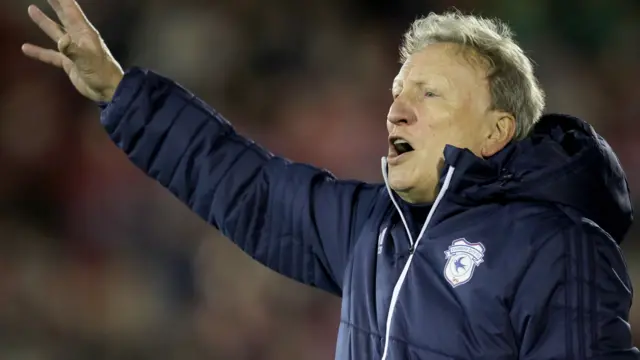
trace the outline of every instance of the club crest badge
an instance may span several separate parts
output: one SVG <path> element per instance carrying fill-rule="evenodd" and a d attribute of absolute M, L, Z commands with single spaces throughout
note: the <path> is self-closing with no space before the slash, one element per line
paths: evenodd
<path fill-rule="evenodd" d="M 446 279 L 450 284 L 454 288 L 470 281 L 473 275 L 475 268 L 481 264 L 484 260 L 485 246 L 481 243 L 469 243 L 463 238 L 453 241 L 448 250 L 444 252 L 447 261 L 444 270 L 444 275 Z"/>

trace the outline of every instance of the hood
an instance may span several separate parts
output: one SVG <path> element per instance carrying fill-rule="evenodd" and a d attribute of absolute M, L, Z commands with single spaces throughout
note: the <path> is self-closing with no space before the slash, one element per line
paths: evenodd
<path fill-rule="evenodd" d="M 488 159 L 479 158 L 469 151 L 451 146 L 445 148 L 446 169 L 455 168 L 455 173 L 447 184 L 447 197 L 458 205 L 453 213 L 461 211 L 465 207 L 477 206 L 487 202 L 520 201 L 551 203 L 570 208 L 582 216 L 596 223 L 613 237 L 620 244 L 633 221 L 633 213 L 627 180 L 618 159 L 609 145 L 590 125 L 579 119 L 568 115 L 550 114 L 542 117 L 528 137 L 523 140 L 512 143 L 496 155 Z M 447 172 L 445 168 L 442 178 L 443 183 Z"/>

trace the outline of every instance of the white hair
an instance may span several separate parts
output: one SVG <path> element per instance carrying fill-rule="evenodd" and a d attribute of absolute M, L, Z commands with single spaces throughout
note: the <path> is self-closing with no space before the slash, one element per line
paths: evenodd
<path fill-rule="evenodd" d="M 404 36 L 404 40 L 400 48 L 400 55 L 402 64 L 413 54 L 434 43 L 452 43 L 460 45 L 467 50 L 471 50 L 471 54 L 479 55 L 488 68 L 488 78 L 492 104 L 492 109 L 505 111 L 513 115 L 516 121 L 514 140 L 520 140 L 526 137 L 540 117 L 545 105 L 545 96 L 533 72 L 532 62 L 514 40 L 512 30 L 503 22 L 496 19 L 488 19 L 471 15 L 465 15 L 456 11 L 442 14 L 431 13 L 427 16 L 414 21 Z"/>

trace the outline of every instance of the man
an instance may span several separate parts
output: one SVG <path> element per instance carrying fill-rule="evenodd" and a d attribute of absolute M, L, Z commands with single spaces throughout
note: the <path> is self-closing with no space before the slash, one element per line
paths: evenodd
<path fill-rule="evenodd" d="M 64 69 L 80 93 L 103 105 L 101 120 L 113 140 L 134 162 L 255 259 L 286 276 L 343 297 L 336 357 L 340 359 L 639 359 L 632 342 L 628 321 L 632 295 L 631 284 L 619 246 L 633 218 L 625 175 L 609 145 L 586 123 L 570 116 L 542 115 L 544 99 L 529 61 L 512 39 L 507 27 L 499 22 L 454 13 L 432 14 L 413 23 L 402 45 L 402 68 L 393 82 L 393 102 L 387 118 L 390 154 L 381 161 L 385 185 L 336 180 L 329 172 L 276 157 L 236 133 L 229 123 L 186 90 L 151 71 L 134 68 L 124 74 L 74 0 L 49 0 L 63 25 L 59 26 L 35 7 L 28 8 L 32 20 L 58 44 L 58 52 L 27 44 L 22 48 L 26 55 Z"/>

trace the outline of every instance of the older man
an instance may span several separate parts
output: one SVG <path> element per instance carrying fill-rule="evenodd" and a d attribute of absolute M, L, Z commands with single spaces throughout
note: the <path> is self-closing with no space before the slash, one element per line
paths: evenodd
<path fill-rule="evenodd" d="M 633 218 L 625 175 L 610 147 L 588 124 L 570 116 L 541 115 L 545 98 L 534 76 L 531 63 L 514 41 L 507 27 L 500 22 L 454 13 L 432 14 L 413 23 L 402 44 L 402 68 L 393 82 L 393 103 L 387 117 L 390 153 L 381 161 L 385 185 L 336 180 L 329 172 L 274 156 L 236 133 L 227 121 L 173 81 L 135 67 L 124 74 L 74 0 L 49 0 L 64 26 L 59 26 L 35 7 L 28 8 L 31 17 L 58 45 L 58 52 L 27 44 L 22 49 L 29 56 L 64 69 L 79 92 L 104 106 L 101 119 L 112 139 L 134 162 L 255 259 L 286 276 L 343 297 L 336 359 L 636 359 L 640 357 L 632 344 L 628 320 L 632 295 L 631 284 L 619 246 Z"/>

